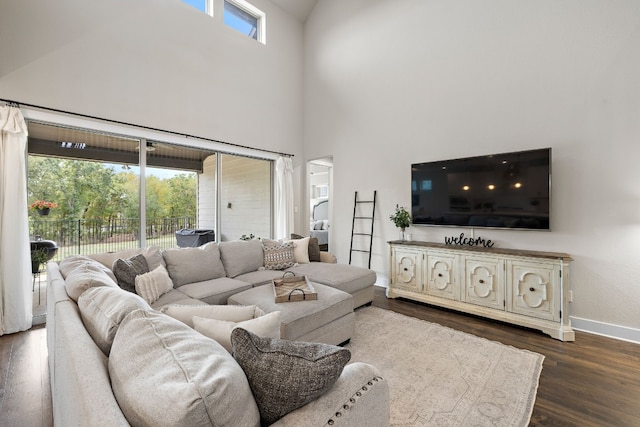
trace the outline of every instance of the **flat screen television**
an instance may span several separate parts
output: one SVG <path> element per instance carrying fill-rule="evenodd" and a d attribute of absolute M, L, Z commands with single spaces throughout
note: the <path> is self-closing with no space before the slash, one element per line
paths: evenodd
<path fill-rule="evenodd" d="M 413 225 L 453 226 L 474 228 L 479 227 L 513 229 L 550 230 L 551 156 L 551 148 L 524 151 L 413 164 L 411 168 L 412 204 L 411 209 Z"/>

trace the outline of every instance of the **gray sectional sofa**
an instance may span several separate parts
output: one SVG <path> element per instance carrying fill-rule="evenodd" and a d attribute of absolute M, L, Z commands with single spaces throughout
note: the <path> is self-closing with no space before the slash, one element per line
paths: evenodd
<path fill-rule="evenodd" d="M 208 243 L 200 248 L 184 248 L 161 251 L 157 248 L 139 249 L 81 257 L 72 257 L 59 263 L 47 263 L 47 341 L 55 425 L 66 426 L 80 425 L 105 426 L 130 425 L 259 425 L 253 398 L 241 369 L 232 356 L 217 343 L 160 311 L 163 307 L 181 305 L 225 305 L 230 297 L 266 284 L 284 272 L 263 269 L 262 248 L 260 241 Z M 346 365 L 334 385 L 318 398 L 284 416 L 272 425 L 287 426 L 361 425 L 376 426 L 389 425 L 389 386 L 375 367 L 360 362 Z M 337 264 L 331 254 L 323 253 L 323 262 L 313 262 L 293 266 L 289 270 L 306 275 L 313 281 L 350 294 L 355 307 L 372 302 L 375 272 L 353 266 Z M 141 253 L 151 270 L 162 264 L 174 285 L 149 305 L 145 300 L 118 287 L 111 268 L 116 260 L 134 257 Z M 187 363 L 185 358 L 202 357 L 207 363 Z M 111 354 L 102 341 L 93 339 L 97 335 L 108 338 Z M 179 372 L 166 373 L 175 364 Z M 130 377 L 138 373 L 139 379 L 132 383 Z M 175 384 L 186 377 L 191 378 L 184 384 Z M 154 396 L 151 390 L 163 390 Z M 91 320 L 89 312 L 99 318 Z"/>

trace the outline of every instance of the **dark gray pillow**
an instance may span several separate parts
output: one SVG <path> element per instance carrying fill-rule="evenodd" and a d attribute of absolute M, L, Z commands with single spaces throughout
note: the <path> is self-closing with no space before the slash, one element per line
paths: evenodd
<path fill-rule="evenodd" d="M 262 425 L 270 425 L 288 413 L 316 399 L 332 387 L 351 357 L 350 351 L 344 348 L 326 344 L 302 342 L 260 337 L 239 327 L 232 330 L 231 339 L 234 357 L 244 371 L 259 409 Z"/>
<path fill-rule="evenodd" d="M 310 237 L 309 241 L 308 252 L 310 262 L 321 262 L 320 253 L 319 242 L 316 237 Z M 292 233 L 290 238 L 296 240 L 304 238 L 304 236 Z"/>
<path fill-rule="evenodd" d="M 123 289 L 130 292 L 135 293 L 135 276 L 150 272 L 146 258 L 141 254 L 140 254 L 127 259 L 116 259 L 112 266 L 112 270 L 117 280 L 118 285 Z"/>

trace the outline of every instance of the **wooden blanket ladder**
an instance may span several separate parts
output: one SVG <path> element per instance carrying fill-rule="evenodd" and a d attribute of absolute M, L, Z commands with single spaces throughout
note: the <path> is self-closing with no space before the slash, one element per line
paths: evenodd
<path fill-rule="evenodd" d="M 371 257 L 373 240 L 374 224 L 376 200 L 377 191 L 374 190 L 372 200 L 359 200 L 357 191 L 355 192 L 354 201 L 354 206 L 352 224 L 349 264 L 352 264 L 352 253 L 357 252 L 368 253 L 368 268 L 371 268 Z M 368 240 L 368 249 L 362 249 L 362 245 L 358 248 L 354 248 L 354 236 L 363 236 L 360 242 Z M 361 232 L 369 225 L 370 223 L 370 232 Z M 369 204 L 371 208 L 369 212 L 367 208 Z M 366 214 L 362 212 L 366 210 Z"/>

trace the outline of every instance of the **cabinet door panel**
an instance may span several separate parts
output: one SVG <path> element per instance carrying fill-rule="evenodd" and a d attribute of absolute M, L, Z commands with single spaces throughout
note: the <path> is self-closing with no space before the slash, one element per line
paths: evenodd
<path fill-rule="evenodd" d="M 555 309 L 555 300 L 554 289 L 558 287 L 555 282 L 555 277 L 559 276 L 559 272 L 551 265 L 536 263 L 513 261 L 510 268 L 512 289 L 512 306 L 511 310 L 516 313 L 543 319 L 552 320 L 559 320 L 559 311 Z"/>
<path fill-rule="evenodd" d="M 455 274 L 455 256 L 433 253 L 427 253 L 427 260 L 426 269 L 427 287 L 426 292 L 429 294 L 453 300 L 459 300 L 459 296 L 457 290 L 457 282 Z"/>
<path fill-rule="evenodd" d="M 504 310 L 505 306 L 504 280 L 503 276 L 504 264 L 502 260 L 483 258 L 467 257 L 465 260 L 465 296 L 466 302 L 488 307 Z"/>
<path fill-rule="evenodd" d="M 422 269 L 422 252 L 407 250 L 395 250 L 393 253 L 393 265 L 394 269 L 393 274 L 393 285 L 397 287 L 419 292 L 422 291 L 422 281 L 420 276 Z"/>

